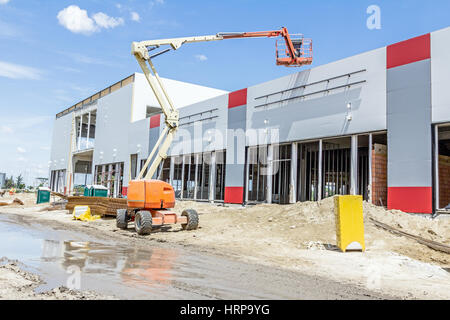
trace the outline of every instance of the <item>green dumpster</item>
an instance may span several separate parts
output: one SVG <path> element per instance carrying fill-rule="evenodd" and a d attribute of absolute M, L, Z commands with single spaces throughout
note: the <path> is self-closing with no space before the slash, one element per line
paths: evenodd
<path fill-rule="evenodd" d="M 50 202 L 50 196 L 51 190 L 47 188 L 43 187 L 41 187 L 38 189 L 37 198 L 37 204 L 46 203 Z"/>
<path fill-rule="evenodd" d="M 90 197 L 91 195 L 91 190 L 92 186 L 86 186 L 84 189 L 84 194 L 82 194 L 86 197 Z"/>
<path fill-rule="evenodd" d="M 99 185 L 95 185 L 91 187 L 91 196 L 94 197 L 108 197 L 108 190 L 106 187 Z"/>

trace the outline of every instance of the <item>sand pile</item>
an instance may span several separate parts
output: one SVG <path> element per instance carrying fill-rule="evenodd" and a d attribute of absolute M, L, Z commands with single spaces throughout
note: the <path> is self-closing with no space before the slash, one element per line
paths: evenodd
<path fill-rule="evenodd" d="M 429 217 L 419 215 L 409 214 L 396 210 L 386 210 L 368 203 L 364 203 L 364 207 L 365 219 L 372 218 L 399 230 L 410 233 L 431 240 L 450 245 L 450 219 L 432 219 L 430 215 Z"/>
<path fill-rule="evenodd" d="M 179 212 L 187 208 L 192 208 L 198 211 L 200 215 L 200 224 L 203 228 L 199 233 L 208 235 L 208 239 L 220 241 L 226 238 L 230 246 L 245 242 L 249 243 L 282 247 L 287 245 L 302 249 L 316 250 L 322 247 L 329 250 L 335 248 L 336 238 L 334 208 L 334 198 L 328 198 L 318 202 L 308 202 L 286 205 L 264 204 L 246 207 L 215 205 L 186 201 L 178 201 L 175 210 Z M 450 265 L 450 255 L 432 250 L 410 239 L 394 235 L 375 226 L 369 218 L 372 218 L 402 231 L 445 244 L 450 244 L 450 219 L 432 219 L 428 217 L 413 215 L 394 210 L 387 210 L 365 202 L 363 206 L 365 227 L 365 237 L 368 250 L 392 251 L 426 262 L 436 262 L 442 265 Z"/>

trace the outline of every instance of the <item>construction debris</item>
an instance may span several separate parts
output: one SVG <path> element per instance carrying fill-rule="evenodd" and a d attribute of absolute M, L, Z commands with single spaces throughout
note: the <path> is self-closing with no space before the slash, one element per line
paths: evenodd
<path fill-rule="evenodd" d="M 25 203 L 21 200 L 17 198 L 15 198 L 12 203 L 13 204 L 17 204 L 23 206 L 24 204 Z"/>
<path fill-rule="evenodd" d="M 38 211 L 41 211 L 39 212 L 48 211 L 65 210 L 67 202 L 68 201 L 62 201 L 54 202 L 49 205 L 50 206 L 45 207 Z"/>
<path fill-rule="evenodd" d="M 84 221 L 84 222 L 97 220 L 101 218 L 99 215 L 91 215 L 91 211 L 89 207 L 90 206 L 75 206 L 74 210 L 73 211 L 73 219 L 75 220 L 79 220 Z"/>
<path fill-rule="evenodd" d="M 54 196 L 60 197 L 62 199 L 67 200 L 68 198 L 68 196 L 64 194 L 56 192 L 51 192 L 51 195 Z"/>
<path fill-rule="evenodd" d="M 72 213 L 75 206 L 80 206 L 82 205 L 89 206 L 92 214 L 95 215 L 115 217 L 118 209 L 127 209 L 127 200 L 125 199 L 110 198 L 98 197 L 92 197 L 74 196 L 66 198 L 68 201 L 65 208 Z"/>
<path fill-rule="evenodd" d="M 23 206 L 24 204 L 25 203 L 21 200 L 17 198 L 16 198 L 10 203 L 4 202 L 0 202 L 0 207 L 3 206 L 7 206 L 16 204 L 19 205 Z"/>

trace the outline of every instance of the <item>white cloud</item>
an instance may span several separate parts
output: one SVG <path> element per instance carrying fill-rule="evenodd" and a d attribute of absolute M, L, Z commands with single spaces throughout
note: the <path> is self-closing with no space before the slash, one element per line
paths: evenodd
<path fill-rule="evenodd" d="M 70 31 L 74 33 L 78 33 L 86 35 L 90 35 L 101 30 L 102 28 L 107 29 L 114 28 L 124 24 L 124 20 L 121 18 L 117 18 L 111 17 L 106 14 L 102 12 L 97 13 L 89 17 L 88 12 L 75 5 L 72 5 L 60 11 L 57 16 L 59 23 L 64 27 Z"/>
<path fill-rule="evenodd" d="M 77 5 L 72 5 L 60 11 L 57 16 L 59 23 L 63 26 L 69 30 L 74 33 L 79 33 L 88 35 L 93 33 L 97 31 L 98 29 L 93 19 L 89 17 L 86 10 L 80 9 Z"/>
<path fill-rule="evenodd" d="M 131 12 L 131 19 L 134 21 L 139 22 L 140 20 L 140 15 L 136 12 Z"/>
<path fill-rule="evenodd" d="M 0 4 L 6 4 L 11 0 L 0 0 Z"/>
<path fill-rule="evenodd" d="M 12 79 L 22 79 L 37 80 L 41 79 L 41 71 L 37 69 L 31 67 L 0 61 L 0 77 L 4 77 Z"/>
<path fill-rule="evenodd" d="M 17 152 L 22 153 L 22 154 L 27 152 L 26 151 L 25 149 L 21 147 L 17 147 Z"/>
<path fill-rule="evenodd" d="M 124 24 L 124 19 L 120 18 L 114 18 L 109 16 L 102 12 L 100 12 L 93 15 L 93 18 L 98 26 L 105 29 L 114 28 L 116 27 Z"/>
<path fill-rule="evenodd" d="M 195 58 L 200 61 L 204 61 L 208 60 L 207 56 L 206 56 L 202 54 L 198 54 L 194 56 L 196 57 Z"/>
<path fill-rule="evenodd" d="M 23 157 L 20 157 L 16 159 L 20 162 L 26 162 L 27 160 L 27 159 Z"/>

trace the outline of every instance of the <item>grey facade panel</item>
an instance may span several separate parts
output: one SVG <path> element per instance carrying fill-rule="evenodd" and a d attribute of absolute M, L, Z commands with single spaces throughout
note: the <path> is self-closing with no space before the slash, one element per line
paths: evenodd
<path fill-rule="evenodd" d="M 235 107 L 228 110 L 228 128 L 231 129 L 241 129 L 245 130 L 246 124 L 246 116 L 247 110 L 246 105 L 242 105 L 244 106 Z"/>
<path fill-rule="evenodd" d="M 279 136 L 280 142 L 286 142 L 331 136 L 335 136 L 348 134 L 348 126 L 351 124 L 347 120 L 347 105 L 351 100 L 353 119 L 350 121 L 357 121 L 362 119 L 355 118 L 355 113 L 359 110 L 361 103 L 360 95 L 362 88 L 357 88 L 344 93 L 340 93 L 330 96 L 317 98 L 302 102 L 293 102 L 281 107 L 255 110 L 252 112 L 250 122 L 253 129 L 275 129 L 279 131 Z"/>
<path fill-rule="evenodd" d="M 226 170 L 225 187 L 244 187 L 245 157 L 245 134 L 247 105 L 240 106 L 228 109 L 228 123 L 227 142 L 226 165 Z"/>
<path fill-rule="evenodd" d="M 178 130 L 168 154 L 171 156 L 175 156 L 183 154 L 199 153 L 205 151 L 222 150 L 226 148 L 226 134 L 228 114 L 228 93 L 221 96 L 206 100 L 180 109 L 180 126 Z"/>
<path fill-rule="evenodd" d="M 387 70 L 387 105 L 388 149 L 388 187 L 428 187 L 432 185 L 432 151 L 431 112 L 431 67 L 430 60 L 426 60 Z"/>
<path fill-rule="evenodd" d="M 403 155 L 400 159 L 394 162 L 388 162 L 388 187 L 430 187 L 432 183 L 432 160 L 418 160 L 420 159 L 408 160 Z M 396 168 L 394 169 L 389 170 L 389 168 Z"/>
<path fill-rule="evenodd" d="M 248 100 L 247 129 L 278 129 L 280 143 L 346 135 L 377 131 L 386 130 L 386 49 L 382 48 L 339 61 L 274 80 L 248 88 Z M 347 115 L 351 115 L 351 121 L 347 120 Z M 258 144 L 248 141 L 248 145 Z"/>
<path fill-rule="evenodd" d="M 243 187 L 244 185 L 244 172 L 245 166 L 242 164 L 228 164 L 227 162 L 226 166 L 225 187 Z"/>
<path fill-rule="evenodd" d="M 420 87 L 429 86 L 431 89 L 431 68 L 430 59 L 420 61 L 413 63 L 393 68 L 387 70 L 387 93 L 394 91 L 404 89 L 409 89 L 415 87 Z M 399 106 L 388 106 L 388 109 L 397 108 L 403 108 L 400 104 Z"/>
<path fill-rule="evenodd" d="M 149 146 L 148 155 L 150 154 L 157 142 L 159 138 L 160 134 L 160 127 L 154 127 L 156 128 L 151 128 L 149 131 Z"/>

